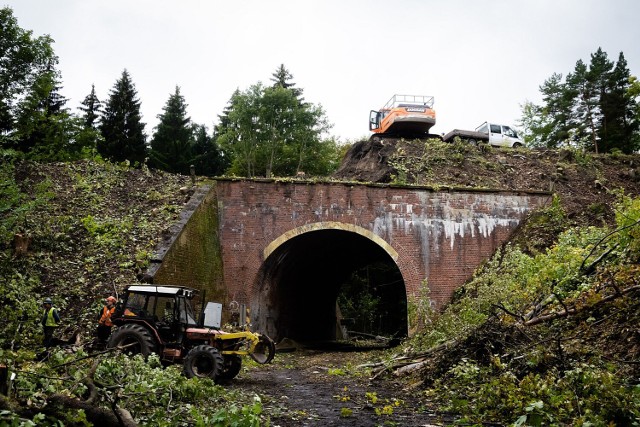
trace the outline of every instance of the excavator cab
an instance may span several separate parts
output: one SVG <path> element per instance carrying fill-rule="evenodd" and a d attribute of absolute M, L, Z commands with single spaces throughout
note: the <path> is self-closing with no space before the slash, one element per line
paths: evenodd
<path fill-rule="evenodd" d="M 434 100 L 433 96 L 411 95 L 395 95 L 379 110 L 373 110 L 370 112 L 369 129 L 379 136 L 410 137 L 420 137 L 427 136 L 431 127 L 435 125 L 435 111 L 433 107 Z"/>
<path fill-rule="evenodd" d="M 371 110 L 370 115 L 369 127 L 370 131 L 375 131 L 380 128 L 380 124 L 382 117 L 382 112 L 380 111 Z"/>

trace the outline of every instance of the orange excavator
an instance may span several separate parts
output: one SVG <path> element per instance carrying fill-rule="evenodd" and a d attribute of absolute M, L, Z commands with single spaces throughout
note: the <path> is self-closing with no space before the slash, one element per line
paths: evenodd
<path fill-rule="evenodd" d="M 434 100 L 433 96 L 409 95 L 395 95 L 379 110 L 372 110 L 370 114 L 369 125 L 370 130 L 375 133 L 371 137 L 383 137 L 381 136 L 415 138 L 430 137 L 429 130 L 435 125 L 436 119 L 436 115 L 433 106 Z"/>

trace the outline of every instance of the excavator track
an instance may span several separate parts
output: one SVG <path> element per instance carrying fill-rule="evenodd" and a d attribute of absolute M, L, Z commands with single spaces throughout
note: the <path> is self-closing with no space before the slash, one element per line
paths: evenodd
<path fill-rule="evenodd" d="M 370 136 L 369 140 L 374 143 L 394 143 L 402 139 L 407 141 L 414 140 L 419 140 L 426 141 L 430 139 L 436 139 L 442 142 L 442 136 L 437 134 L 411 134 L 401 135 L 389 133 L 378 133 Z"/>

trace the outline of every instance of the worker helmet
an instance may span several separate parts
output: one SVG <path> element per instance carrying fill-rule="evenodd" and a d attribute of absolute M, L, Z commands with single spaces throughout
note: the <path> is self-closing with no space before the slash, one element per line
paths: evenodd
<path fill-rule="evenodd" d="M 48 297 L 44 299 L 43 304 L 52 304 L 52 302 L 51 298 Z"/>
<path fill-rule="evenodd" d="M 117 301 L 115 297 L 111 296 L 110 296 L 106 298 L 106 302 L 111 302 L 115 303 Z"/>

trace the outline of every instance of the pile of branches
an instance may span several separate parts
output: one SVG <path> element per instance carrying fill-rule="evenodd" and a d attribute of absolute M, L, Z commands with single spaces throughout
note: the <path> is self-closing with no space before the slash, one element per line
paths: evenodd
<path fill-rule="evenodd" d="M 580 277 L 597 275 L 596 286 L 591 290 L 568 302 L 556 293 L 540 298 L 522 313 L 515 312 L 500 303 L 493 305 L 493 311 L 487 320 L 465 336 L 445 342 L 420 352 L 414 352 L 408 349 L 387 361 L 362 365 L 372 369 L 374 379 L 386 373 L 398 376 L 419 374 L 426 387 L 442 376 L 462 360 L 468 359 L 487 366 L 494 356 L 509 364 L 511 371 L 521 377 L 532 371 L 541 372 L 554 368 L 564 371 L 585 354 L 591 354 L 593 348 L 598 348 L 605 359 L 620 366 L 619 372 L 626 372 L 627 377 L 638 377 L 640 373 L 640 331 L 637 327 L 640 322 L 640 267 L 631 265 L 626 272 L 619 277 L 612 271 L 606 268 L 598 268 L 618 247 L 613 245 L 605 250 L 591 262 L 587 262 L 604 241 L 617 232 L 640 225 L 640 220 L 609 233 L 596 243 L 580 267 Z M 528 357 L 528 352 L 543 352 L 544 357 Z M 535 364 L 530 363 L 533 359 L 538 360 Z"/>

